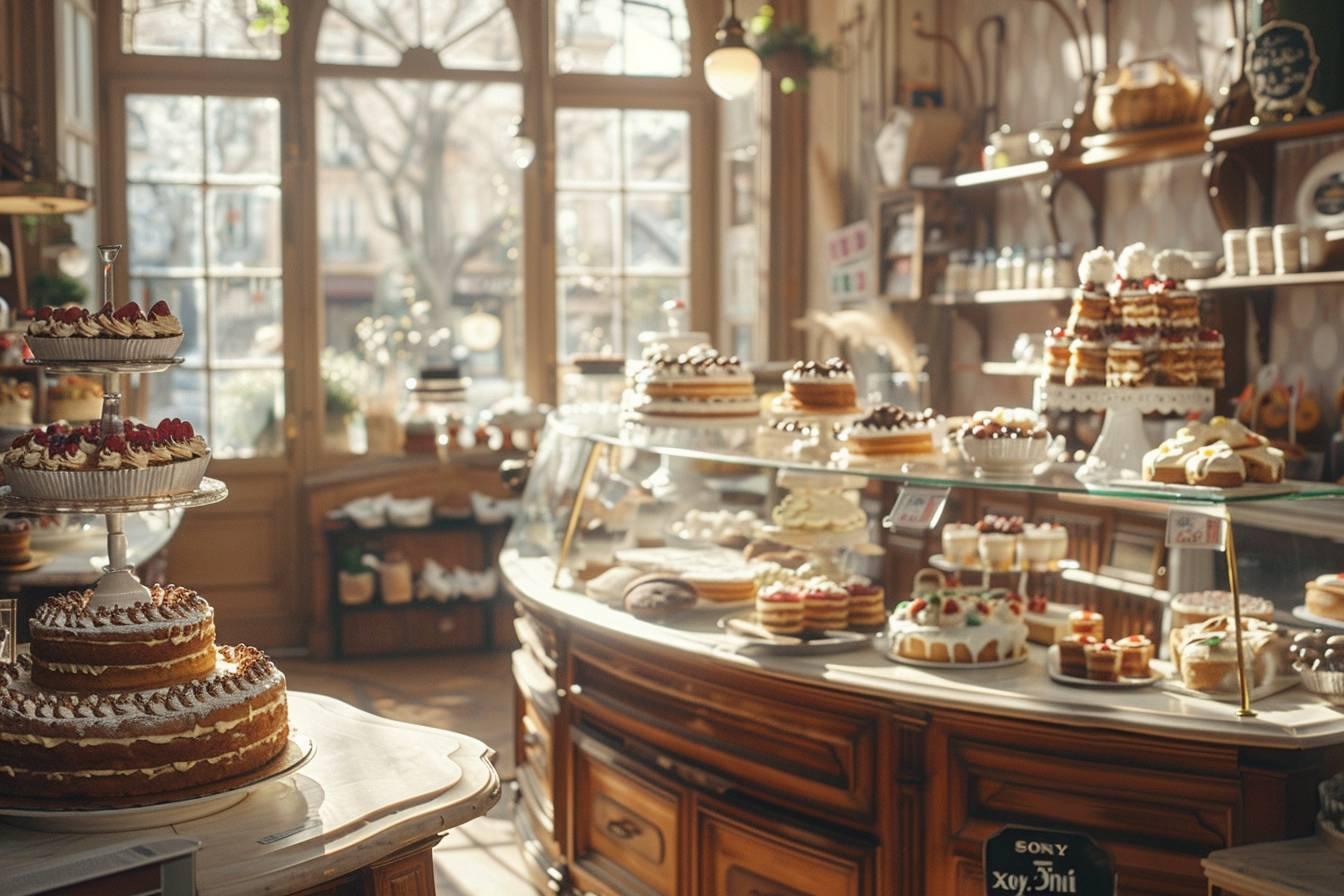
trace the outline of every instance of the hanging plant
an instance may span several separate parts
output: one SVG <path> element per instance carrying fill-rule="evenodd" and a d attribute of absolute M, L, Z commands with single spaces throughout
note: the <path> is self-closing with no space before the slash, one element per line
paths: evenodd
<path fill-rule="evenodd" d="M 272 32 L 277 36 L 282 36 L 288 32 L 290 25 L 288 4 L 283 0 L 256 0 L 256 12 L 249 21 L 247 30 L 249 35 L 253 37 L 262 37 Z"/>
<path fill-rule="evenodd" d="M 778 84 L 781 92 L 787 94 L 808 86 L 808 74 L 813 68 L 833 66 L 835 60 L 834 47 L 822 46 L 816 36 L 793 22 L 776 22 L 774 8 L 769 4 L 762 4 L 750 21 L 750 30 L 754 38 L 753 47 Z"/>

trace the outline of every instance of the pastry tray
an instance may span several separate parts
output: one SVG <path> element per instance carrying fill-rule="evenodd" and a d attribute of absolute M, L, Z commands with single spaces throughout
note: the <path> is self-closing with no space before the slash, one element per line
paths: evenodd
<path fill-rule="evenodd" d="M 869 647 L 874 642 L 877 633 L 870 633 L 850 631 L 829 631 L 820 635 L 780 636 L 770 638 L 754 637 L 733 628 L 735 622 L 740 621 L 754 626 L 757 622 L 754 608 L 727 614 L 718 619 L 717 626 L 731 639 L 736 650 L 759 652 L 775 655 L 819 655 L 848 652 Z"/>
<path fill-rule="evenodd" d="M 224 500 L 228 495 L 228 489 L 223 482 L 206 476 L 193 491 L 173 495 L 107 499 L 50 499 L 22 497 L 14 494 L 9 486 L 0 487 L 0 512 L 24 512 L 42 514 L 80 513 L 98 514 L 143 512 L 207 506 Z"/>
<path fill-rule="evenodd" d="M 1053 681 L 1068 686 L 1119 689 L 1130 689 L 1150 686 L 1162 680 L 1163 675 L 1150 669 L 1149 677 L 1122 677 L 1116 681 L 1104 681 L 1065 675 L 1060 671 L 1059 650 L 1058 645 L 1050 645 L 1047 655 L 1047 673 Z"/>
<path fill-rule="evenodd" d="M 1309 612 L 1304 605 L 1298 605 L 1291 610 L 1293 617 L 1316 626 L 1344 631 L 1344 620 L 1320 616 Z"/>
<path fill-rule="evenodd" d="M 42 359 L 31 358 L 24 361 L 25 366 L 40 367 L 52 373 L 61 374 L 99 375 L 151 373 L 161 372 L 184 363 L 185 358 L 181 357 L 144 360 L 102 360 Z"/>
<path fill-rule="evenodd" d="M 894 644 L 884 655 L 891 661 L 907 665 L 931 669 L 970 671 L 1001 668 L 1020 664 L 1026 662 L 1029 657 L 1029 652 L 1024 652 L 1021 656 L 1009 659 L 990 662 L 958 663 L 954 662 L 942 662 L 909 658 L 900 655 L 894 652 Z"/>
<path fill-rule="evenodd" d="M 1015 564 L 1007 568 L 986 570 L 980 563 L 967 565 L 957 564 L 941 553 L 930 555 L 929 564 L 935 568 L 945 572 L 969 572 L 999 574 L 1016 574 L 1024 572 L 1037 573 L 1056 573 L 1066 570 L 1074 570 L 1079 568 L 1079 563 L 1075 560 L 1068 559 L 1043 563 Z"/>

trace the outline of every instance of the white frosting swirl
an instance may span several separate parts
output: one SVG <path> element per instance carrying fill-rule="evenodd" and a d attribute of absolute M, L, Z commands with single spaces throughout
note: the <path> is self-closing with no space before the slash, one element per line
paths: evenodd
<path fill-rule="evenodd" d="M 1084 253 L 1079 263 L 1078 270 L 1080 283 L 1085 284 L 1090 283 L 1104 287 L 1114 276 L 1116 269 L 1115 259 L 1110 250 L 1099 246 Z"/>
<path fill-rule="evenodd" d="M 1154 268 L 1154 254 L 1143 242 L 1127 245 L 1121 252 L 1116 264 L 1116 271 L 1123 279 L 1133 281 L 1140 281 L 1152 275 Z"/>

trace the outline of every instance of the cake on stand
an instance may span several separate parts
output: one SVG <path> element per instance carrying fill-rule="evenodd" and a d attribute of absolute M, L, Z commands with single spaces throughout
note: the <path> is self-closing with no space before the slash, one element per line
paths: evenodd
<path fill-rule="evenodd" d="M 1075 477 L 1081 482 L 1097 485 L 1119 481 L 1141 479 L 1143 455 L 1150 449 L 1150 440 L 1144 431 L 1143 414 L 1159 413 L 1167 415 L 1208 414 L 1214 409 L 1214 390 L 1210 388 L 1156 386 L 1144 387 L 1068 386 L 1037 379 L 1034 393 L 1034 408 L 1039 414 L 1048 411 L 1081 411 L 1104 412 L 1102 429 L 1086 460 L 1078 469 Z"/>
<path fill-rule="evenodd" d="M 293 774 L 314 757 L 314 742 L 288 728 L 284 747 L 266 762 L 241 774 L 180 789 L 122 795 L 50 797 L 7 794 L 0 796 L 0 815 L 19 825 L 59 831 L 105 831 L 174 823 L 213 814 L 240 802 L 257 785 Z M 156 588 L 156 595 L 140 581 L 128 559 L 128 543 L 124 523 L 126 514 L 203 507 L 225 500 L 229 492 L 223 482 L 201 475 L 190 487 L 108 497 L 92 486 L 82 495 L 77 487 L 59 495 L 42 492 L 25 480 L 0 487 L 0 512 L 102 515 L 106 524 L 108 561 L 85 603 L 64 612 L 84 618 L 88 625 L 76 624 L 75 632 L 99 631 L 99 626 L 141 618 L 166 589 Z M 46 690 L 28 678 L 39 663 L 32 660 L 1 669 L 0 684 L 21 689 L 7 692 L 41 702 L 68 705 L 73 714 L 97 715 L 103 709 L 108 716 L 131 714 L 130 697 L 138 708 L 166 700 L 166 709 L 153 711 L 161 718 L 194 704 L 202 712 L 211 706 L 209 700 L 233 687 L 231 674 L 256 674 L 267 667 L 270 681 L 278 678 L 283 692 L 283 678 L 255 649 L 222 647 L 216 655 L 226 666 L 196 680 L 176 679 L 172 688 L 153 681 L 143 689 Z M 126 375 L 158 373 L 183 363 L 183 357 L 119 359 L 57 358 L 40 356 L 24 362 L 53 373 L 103 377 L 104 397 L 98 438 L 102 448 L 111 438 L 122 439 L 129 425 L 123 420 L 121 382 Z M 99 247 L 103 273 L 105 308 L 113 307 L 112 270 L 120 245 Z M 209 649 L 213 651 L 213 611 L 209 610 Z M 71 473 L 75 478 L 105 476 L 99 471 Z M 115 340 L 82 339 L 84 343 L 112 345 Z M 91 356 L 104 349 L 96 347 L 84 351 Z"/>

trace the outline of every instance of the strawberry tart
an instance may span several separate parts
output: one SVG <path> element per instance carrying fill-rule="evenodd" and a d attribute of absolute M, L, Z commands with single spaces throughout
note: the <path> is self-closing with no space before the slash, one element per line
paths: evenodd
<path fill-rule="evenodd" d="M 43 306 L 29 324 L 26 336 L 29 347 L 36 358 L 49 361 L 88 361 L 92 362 L 165 360 L 174 357 L 182 342 L 184 333 L 181 322 L 171 311 L 165 302 L 158 301 L 146 313 L 134 301 L 114 309 L 109 302 L 95 314 L 77 306 L 55 309 Z"/>
<path fill-rule="evenodd" d="M 57 423 L 19 435 L 0 460 L 6 479 L 14 493 L 23 497 L 51 500 L 90 500 L 165 496 L 190 492 L 198 487 L 210 460 L 210 452 L 203 437 L 195 433 L 190 423 L 174 418 L 166 418 L 155 427 L 125 421 L 123 433 L 102 434 L 100 422 L 77 427 Z"/>

